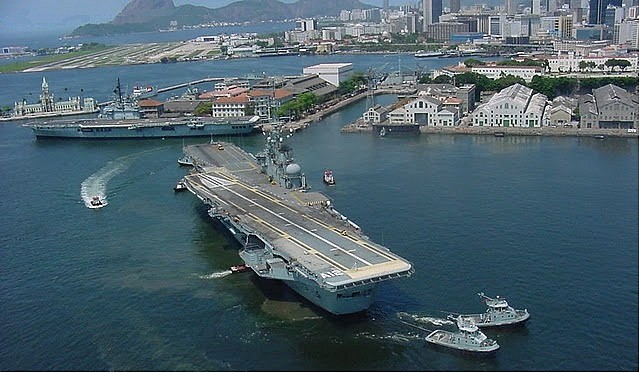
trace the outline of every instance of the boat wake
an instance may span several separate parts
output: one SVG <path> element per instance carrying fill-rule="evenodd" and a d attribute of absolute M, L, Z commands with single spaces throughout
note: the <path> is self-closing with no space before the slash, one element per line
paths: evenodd
<path fill-rule="evenodd" d="M 224 271 L 220 271 L 205 275 L 198 275 L 198 278 L 203 279 L 211 279 L 222 278 L 232 274 L 232 271 L 230 270 L 226 270 Z"/>
<path fill-rule="evenodd" d="M 107 190 L 107 186 L 110 180 L 130 167 L 134 160 L 141 155 L 162 149 L 163 148 L 158 148 L 123 156 L 109 162 L 82 182 L 81 185 L 80 195 L 86 207 L 92 208 L 91 200 L 94 196 L 98 196 L 100 200 L 106 202 Z"/>
<path fill-rule="evenodd" d="M 377 340 L 382 340 L 389 341 L 395 343 L 404 344 L 413 340 L 417 340 L 422 339 L 419 334 L 410 334 L 393 332 L 385 334 L 376 334 L 367 332 L 363 332 L 358 334 L 358 336 L 363 338 Z"/>
<path fill-rule="evenodd" d="M 416 315 L 403 312 L 400 312 L 397 314 L 400 319 L 409 319 L 419 323 L 435 325 L 436 326 L 448 325 L 452 325 L 455 323 L 451 320 L 434 317 Z"/>

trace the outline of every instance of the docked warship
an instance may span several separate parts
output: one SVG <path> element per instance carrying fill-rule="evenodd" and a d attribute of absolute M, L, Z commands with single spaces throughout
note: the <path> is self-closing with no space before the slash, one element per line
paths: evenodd
<path fill-rule="evenodd" d="M 249 134 L 254 131 L 260 120 L 260 116 L 249 116 L 229 118 L 208 118 L 204 117 L 170 118 L 142 118 L 137 100 L 127 95 L 123 95 L 119 78 L 114 93 L 114 99 L 112 103 L 103 107 L 98 117 L 93 119 L 59 120 L 53 120 L 26 124 L 25 127 L 31 128 L 37 138 L 72 138 L 95 139 L 125 139 L 148 138 L 172 138 L 235 135 Z"/>
<path fill-rule="evenodd" d="M 194 162 L 194 169 L 182 179 L 188 190 L 209 206 L 208 216 L 221 222 L 242 246 L 238 254 L 245 265 L 261 278 L 281 280 L 300 295 L 321 308 L 335 315 L 355 313 L 368 309 L 374 300 L 376 286 L 382 281 L 410 276 L 414 271 L 411 263 L 371 240 L 361 232 L 360 227 L 336 210 L 326 195 L 311 191 L 300 165 L 294 162 L 292 149 L 284 141 L 290 134 L 284 135 L 282 130 L 277 127 L 266 138 L 265 148 L 254 156 L 229 143 L 216 143 L 188 146 L 182 151 Z"/>

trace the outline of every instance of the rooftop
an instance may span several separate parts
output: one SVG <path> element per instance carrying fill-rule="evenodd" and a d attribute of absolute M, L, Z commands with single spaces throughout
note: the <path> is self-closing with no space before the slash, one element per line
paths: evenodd
<path fill-rule="evenodd" d="M 331 68 L 332 69 L 350 66 L 352 66 L 352 63 L 321 63 L 323 64 L 319 64 L 306 67 L 305 69 L 310 69 L 308 68 L 317 69 L 327 69 Z"/>

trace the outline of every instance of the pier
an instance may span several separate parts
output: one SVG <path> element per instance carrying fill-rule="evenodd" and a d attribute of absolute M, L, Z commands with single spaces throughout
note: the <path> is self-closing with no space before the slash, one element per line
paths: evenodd
<path fill-rule="evenodd" d="M 209 77 L 205 78 L 189 82 L 183 83 L 178 84 L 163 88 L 159 88 L 156 92 L 158 93 L 162 93 L 181 88 L 187 87 L 191 85 L 195 85 L 208 82 L 218 82 L 226 80 L 224 79 L 226 78 L 212 77 Z"/>

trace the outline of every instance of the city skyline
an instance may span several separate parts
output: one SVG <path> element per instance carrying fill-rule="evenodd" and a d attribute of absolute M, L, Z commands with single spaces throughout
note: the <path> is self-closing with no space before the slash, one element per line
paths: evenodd
<path fill-rule="evenodd" d="M 112 0 L 108 1 L 96 0 L 60 0 L 53 2 L 42 0 L 25 0 L 21 1 L 0 1 L 0 34 L 7 36 L 29 33 L 58 32 L 68 32 L 81 25 L 89 23 L 104 23 L 109 22 L 132 0 Z M 172 0 L 176 6 L 188 4 L 213 8 L 218 8 L 240 0 Z M 384 7 L 384 0 L 370 0 L 363 3 Z M 389 6 L 397 6 L 407 4 L 402 0 L 388 0 Z M 295 2 L 298 0 L 278 0 L 287 3 Z"/>

